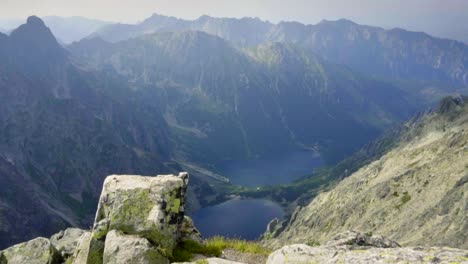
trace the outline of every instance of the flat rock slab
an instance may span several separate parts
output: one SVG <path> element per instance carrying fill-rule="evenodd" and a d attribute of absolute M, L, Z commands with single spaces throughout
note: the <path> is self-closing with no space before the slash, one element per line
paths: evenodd
<path fill-rule="evenodd" d="M 0 263 L 17 264 L 45 264 L 58 263 L 60 258 L 59 254 L 48 239 L 40 237 L 29 241 L 22 243 L 6 249 L 3 252 L 3 258 L 0 253 Z"/>
<path fill-rule="evenodd" d="M 464 250 L 448 248 L 408 248 L 404 247 L 400 248 L 367 248 L 365 247 L 359 248 L 347 246 L 333 247 L 311 247 L 304 244 L 295 244 L 286 246 L 274 252 L 268 257 L 267 264 L 287 264 L 310 263 L 325 263 L 363 264 L 406 263 L 468 263 L 468 251 Z"/>
<path fill-rule="evenodd" d="M 194 262 L 172 263 L 175 264 L 245 264 L 243 263 L 237 262 L 224 259 L 220 258 L 206 258 L 208 259 L 204 259 L 198 260 Z"/>

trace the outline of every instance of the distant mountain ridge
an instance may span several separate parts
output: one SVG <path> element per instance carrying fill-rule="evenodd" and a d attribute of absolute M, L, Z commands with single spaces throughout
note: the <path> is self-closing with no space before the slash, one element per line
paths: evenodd
<path fill-rule="evenodd" d="M 322 57 L 333 63 L 346 65 L 362 73 L 388 78 L 393 78 L 405 80 L 422 80 L 447 82 L 452 85 L 468 86 L 468 46 L 458 41 L 436 38 L 420 32 L 412 32 L 397 28 L 389 30 L 376 27 L 360 25 L 348 20 L 343 19 L 335 21 L 323 21 L 315 25 L 305 25 L 298 22 L 282 22 L 275 24 L 252 18 L 235 19 L 231 18 L 215 18 L 207 16 L 203 16 L 195 20 L 184 20 L 155 14 L 137 25 L 123 24 L 108 25 L 94 33 L 89 37 L 99 37 L 111 42 L 116 42 L 156 32 L 173 32 L 189 30 L 197 30 L 218 36 L 236 45 L 243 47 L 255 46 L 267 42 L 281 42 L 294 43 L 302 47 L 311 49 Z"/>
<path fill-rule="evenodd" d="M 75 41 L 78 41 L 96 31 L 101 27 L 107 25 L 112 24 L 112 22 L 105 21 L 76 16 L 70 17 L 50 16 L 46 16 L 41 18 L 50 29 L 57 38 L 60 43 L 69 44 Z M 1 20 L 0 18 L 0 32 L 9 33 L 19 26 L 26 21 L 21 19 Z"/>

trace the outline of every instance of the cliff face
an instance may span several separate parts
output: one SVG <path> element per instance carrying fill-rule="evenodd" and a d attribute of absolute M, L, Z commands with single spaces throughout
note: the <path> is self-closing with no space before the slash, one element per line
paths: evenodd
<path fill-rule="evenodd" d="M 406 124 L 407 128 L 401 135 L 399 144 L 379 159 L 365 166 L 338 184 L 330 191 L 322 193 L 305 207 L 297 209 L 289 221 L 279 230 L 266 234 L 266 244 L 277 246 L 287 243 L 323 243 L 339 232 L 352 229 L 363 232 L 378 233 L 400 242 L 403 245 L 439 245 L 463 248 L 468 248 L 467 234 L 468 230 L 467 214 L 468 152 L 468 105 L 466 97 L 445 98 L 437 110 Z"/>

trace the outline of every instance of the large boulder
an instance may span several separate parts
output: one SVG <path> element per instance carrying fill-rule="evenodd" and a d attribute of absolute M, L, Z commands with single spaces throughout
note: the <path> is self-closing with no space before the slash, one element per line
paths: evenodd
<path fill-rule="evenodd" d="M 72 256 L 78 246 L 83 235 L 87 231 L 77 228 L 68 228 L 57 233 L 53 235 L 50 239 L 50 241 L 60 254 L 65 259 Z"/>
<path fill-rule="evenodd" d="M 171 175 L 160 175 L 156 177 L 146 177 L 131 175 L 111 175 L 106 178 L 100 198 L 96 215 L 93 233 L 94 239 L 102 239 L 111 230 L 118 230 L 128 234 L 138 235 L 147 239 L 170 254 L 175 246 L 178 236 L 179 225 L 183 222 L 184 212 L 185 194 L 188 182 L 188 173 L 182 173 L 177 176 Z"/>
<path fill-rule="evenodd" d="M 147 239 L 132 235 L 125 235 L 118 231 L 112 230 L 106 236 L 103 259 L 103 264 L 125 264 L 129 263 L 150 264 L 158 263 L 159 264 L 169 263 L 168 259 L 164 256 L 155 248 L 151 244 Z"/>
<path fill-rule="evenodd" d="M 172 254 L 173 250 L 182 237 L 196 234 L 191 225 L 184 217 L 185 196 L 188 182 L 188 173 L 181 173 L 177 175 L 160 175 L 153 177 L 148 177 L 132 175 L 111 175 L 106 178 L 100 198 L 92 233 L 85 235 L 73 257 L 73 263 L 123 263 L 131 257 L 139 257 L 138 263 L 156 263 L 152 260 L 157 259 L 157 263 L 165 263 Z"/>
<path fill-rule="evenodd" d="M 13 246 L 4 250 L 0 256 L 0 263 L 17 264 L 48 264 L 59 263 L 61 259 L 57 251 L 48 239 L 40 237 L 35 239 Z"/>

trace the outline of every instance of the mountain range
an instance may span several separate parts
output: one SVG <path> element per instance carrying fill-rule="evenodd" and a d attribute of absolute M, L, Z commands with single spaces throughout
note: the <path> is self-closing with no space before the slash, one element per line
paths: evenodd
<path fill-rule="evenodd" d="M 32 17 L 8 35 L 0 34 L 0 174 L 0 243 L 0 247 L 40 235 L 47 235 L 71 225 L 84 227 L 91 223 L 96 203 L 104 177 L 111 174 L 136 174 L 153 175 L 189 170 L 192 176 L 188 194 L 189 211 L 218 202 L 239 189 L 229 184 L 215 165 L 220 161 L 236 159 L 250 159 L 271 153 L 281 153 L 296 149 L 310 149 L 320 154 L 329 165 L 333 165 L 388 129 L 429 106 L 443 95 L 467 90 L 467 46 L 458 42 L 433 38 L 428 35 L 397 30 L 389 31 L 355 24 L 349 21 L 324 22 L 314 26 L 291 23 L 271 24 L 254 19 L 230 19 L 203 17 L 195 21 L 187 21 L 168 17 L 154 16 L 137 25 L 107 25 L 86 38 L 63 48 L 41 18 Z"/>
<path fill-rule="evenodd" d="M 195 20 L 184 20 L 155 14 L 137 25 L 121 24 L 114 24 L 106 26 L 91 35 L 100 37 L 108 41 L 114 42 L 156 32 L 195 30 L 218 36 L 238 46 L 245 47 L 255 46 L 267 42 L 282 42 L 293 43 L 309 49 L 331 62 L 348 66 L 358 71 L 386 78 L 391 78 L 407 80 L 418 80 L 441 81 L 464 86 L 468 85 L 468 76 L 467 72 L 468 56 L 467 46 L 461 42 L 445 39 L 435 38 L 420 32 L 412 32 L 397 28 L 389 30 L 376 27 L 360 25 L 348 20 L 343 19 L 335 21 L 323 21 L 315 25 L 306 25 L 296 22 L 283 22 L 275 24 L 252 18 L 232 19 L 203 16 Z"/>

